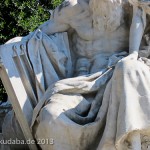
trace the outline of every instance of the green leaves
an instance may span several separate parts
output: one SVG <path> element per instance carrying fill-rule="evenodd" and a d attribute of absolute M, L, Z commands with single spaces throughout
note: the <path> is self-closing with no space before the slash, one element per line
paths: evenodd
<path fill-rule="evenodd" d="M 62 0 L 52 0 L 52 4 L 54 8 L 60 4 L 61 4 Z"/>
<path fill-rule="evenodd" d="M 53 9 L 63 1 L 61 0 L 17 0 L 1 0 L 0 3 L 0 11 L 1 9 L 0 16 L 0 44 L 2 44 L 6 42 L 8 40 L 16 36 L 21 36 L 26 35 L 36 29 L 37 27 L 50 18 L 50 15 L 49 10 Z"/>

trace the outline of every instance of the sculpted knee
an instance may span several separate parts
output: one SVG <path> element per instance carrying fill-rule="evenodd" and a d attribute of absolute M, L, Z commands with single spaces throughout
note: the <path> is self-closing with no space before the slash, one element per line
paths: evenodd
<path fill-rule="evenodd" d="M 48 121 L 48 122 L 52 120 L 53 120 L 53 115 L 54 117 L 53 112 L 54 111 L 52 111 L 50 106 L 49 105 L 45 105 L 47 106 L 43 107 L 40 113 L 39 117 L 40 121 Z"/>
<path fill-rule="evenodd" d="M 124 60 L 119 61 L 116 66 L 115 69 L 119 71 L 124 71 L 122 72 L 135 69 L 137 66 L 138 68 L 138 65 L 137 60 L 128 60 L 130 59 L 126 60 L 122 59 Z"/>
<path fill-rule="evenodd" d="M 48 123 L 53 121 L 57 119 L 64 111 L 65 107 L 59 103 L 55 102 L 53 102 L 48 104 L 44 107 L 43 107 L 40 113 L 39 117 L 40 121 L 44 121 L 48 122 Z"/>

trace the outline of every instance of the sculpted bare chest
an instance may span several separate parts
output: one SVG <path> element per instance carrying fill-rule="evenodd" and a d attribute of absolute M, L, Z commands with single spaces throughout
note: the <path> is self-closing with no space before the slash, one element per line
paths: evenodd
<path fill-rule="evenodd" d="M 82 35 L 82 37 L 75 33 L 72 39 L 74 52 L 80 57 L 86 57 L 91 59 L 97 55 L 98 54 L 105 53 L 109 53 L 110 55 L 115 52 L 118 51 L 126 50 L 128 49 L 129 41 L 129 33 L 127 29 L 123 27 L 122 27 L 116 31 L 111 33 L 107 33 L 107 32 L 102 35 L 99 34 L 99 36 L 93 36 L 94 34 L 92 35 L 91 40 L 84 39 Z M 85 35 L 86 37 L 86 34 L 82 34 Z M 93 37 L 95 38 L 93 39 L 92 39 Z"/>
<path fill-rule="evenodd" d="M 129 29 L 122 22 L 123 8 L 121 8 L 124 6 L 118 3 L 113 6 L 113 4 L 109 1 L 103 1 L 96 5 L 101 6 L 102 11 L 101 9 L 95 8 L 95 11 L 92 11 L 89 4 L 86 3 L 86 10 L 82 5 L 76 6 L 77 14 L 75 10 L 76 15 L 73 16 L 69 21 L 70 26 L 75 30 L 75 33 L 73 38 L 72 41 L 75 46 L 74 48 L 76 53 L 80 56 L 82 57 L 86 56 L 88 57 L 92 57 L 98 53 L 100 53 L 109 52 L 109 53 L 120 50 L 124 50 L 127 46 L 128 45 Z M 107 11 L 107 7 L 108 7 L 111 6 L 110 12 Z"/>

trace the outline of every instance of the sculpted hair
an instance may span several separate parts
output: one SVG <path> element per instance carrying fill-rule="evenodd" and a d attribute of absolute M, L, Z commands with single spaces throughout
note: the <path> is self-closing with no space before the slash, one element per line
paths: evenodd
<path fill-rule="evenodd" d="M 120 27 L 122 15 L 122 1 L 116 0 L 90 0 L 90 3 L 89 3 L 91 11 L 92 11 L 93 15 L 93 26 L 98 29 L 101 30 L 114 31 L 119 25 Z"/>

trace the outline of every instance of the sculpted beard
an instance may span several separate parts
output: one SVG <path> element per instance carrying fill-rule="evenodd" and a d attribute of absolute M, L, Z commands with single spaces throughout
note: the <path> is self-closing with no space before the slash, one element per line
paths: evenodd
<path fill-rule="evenodd" d="M 102 30 L 113 31 L 120 26 L 122 15 L 122 2 L 119 0 L 90 0 L 89 7 L 90 5 L 90 10 L 92 11 L 93 15 L 93 26 L 99 30 Z"/>

